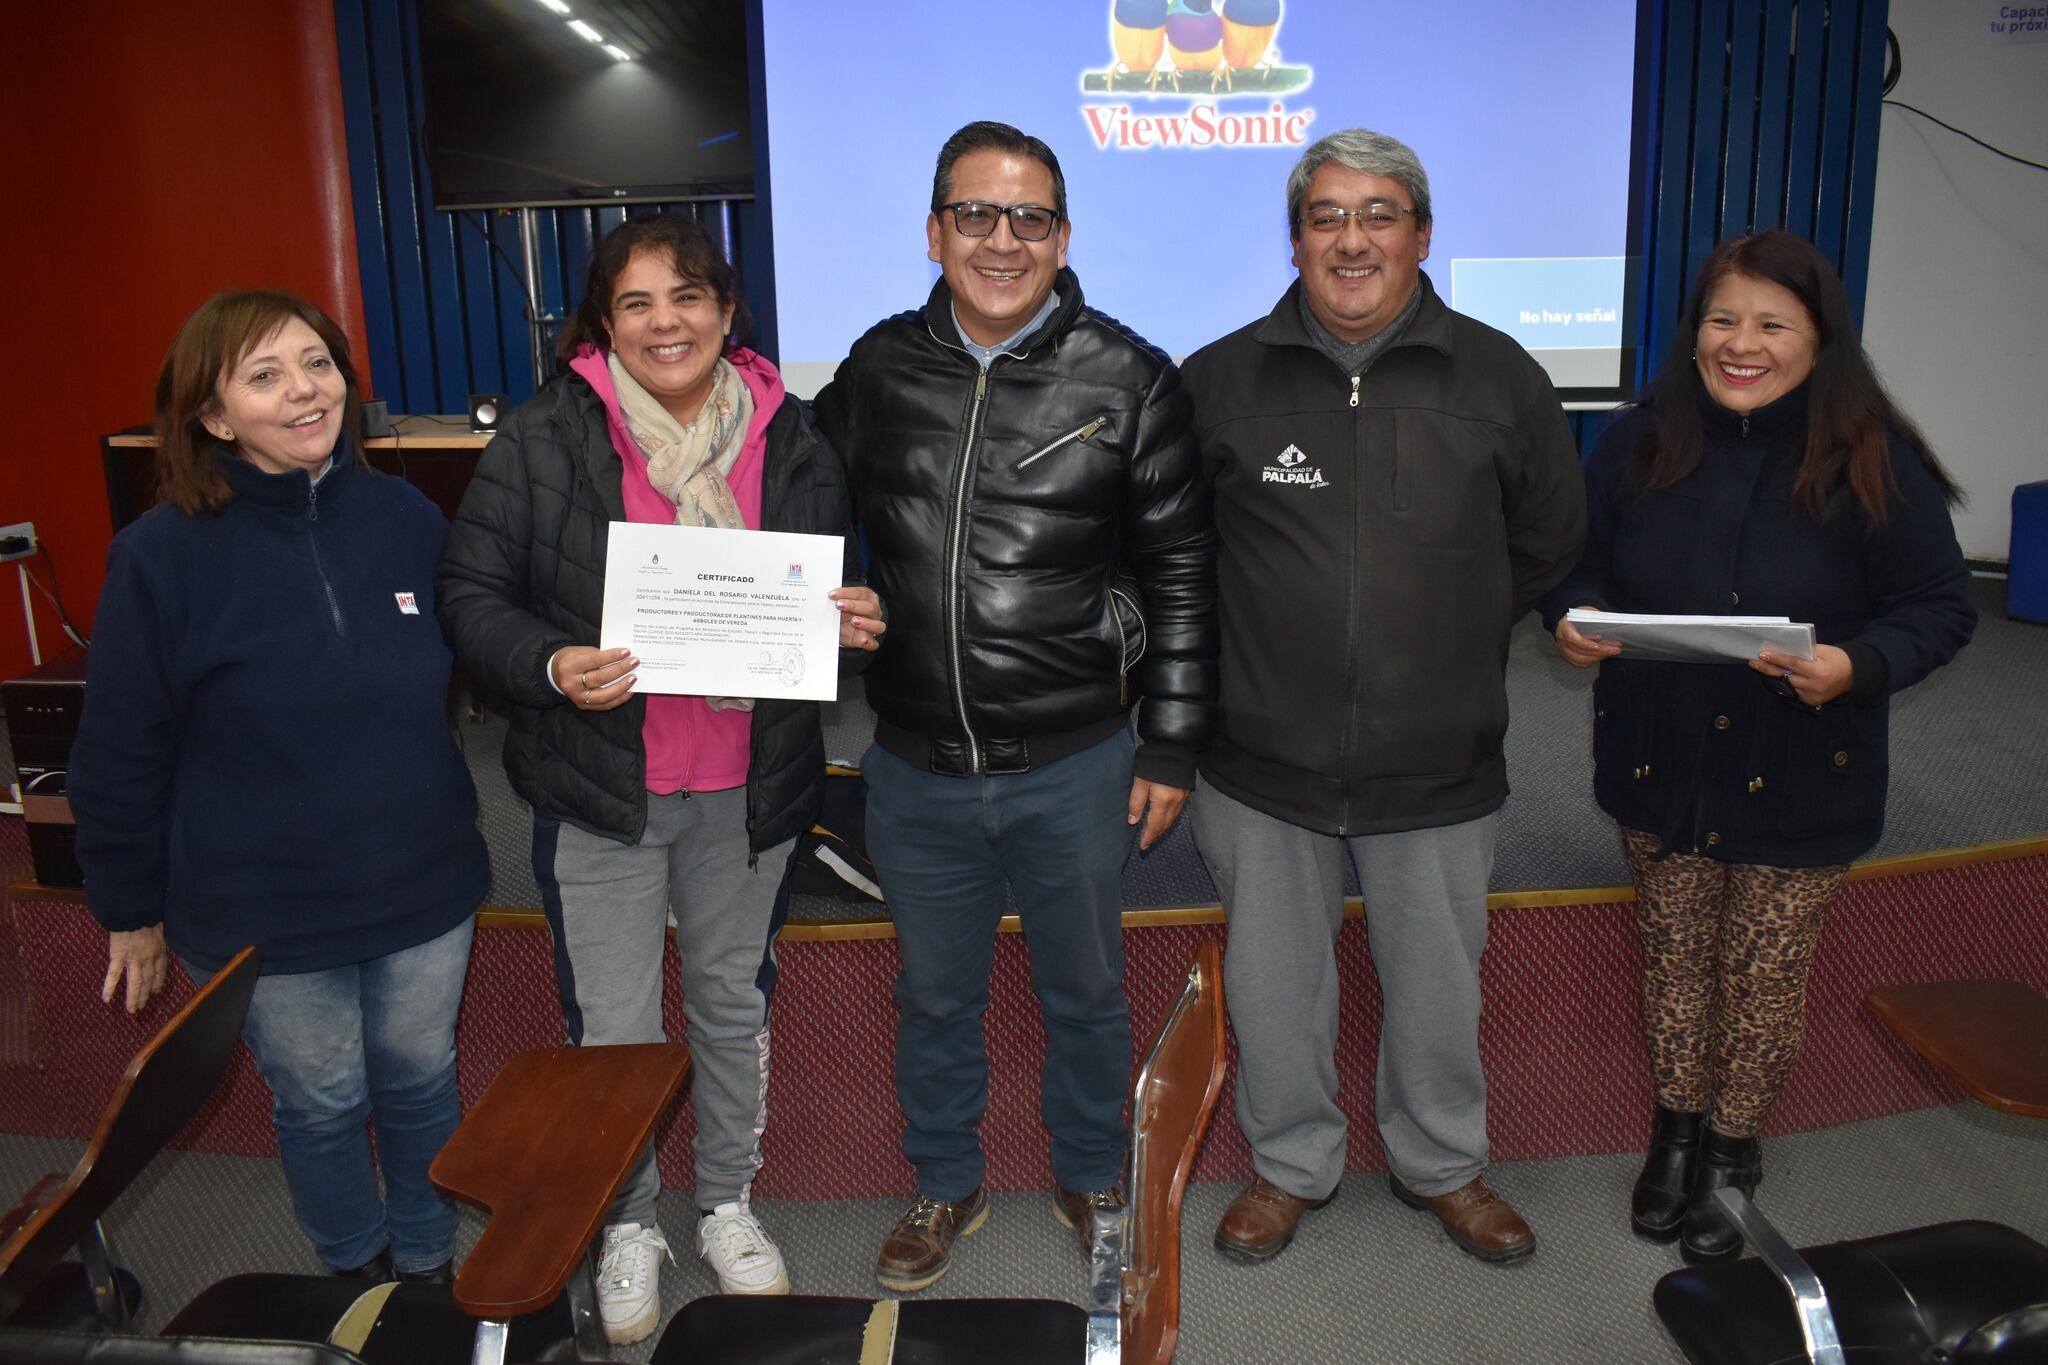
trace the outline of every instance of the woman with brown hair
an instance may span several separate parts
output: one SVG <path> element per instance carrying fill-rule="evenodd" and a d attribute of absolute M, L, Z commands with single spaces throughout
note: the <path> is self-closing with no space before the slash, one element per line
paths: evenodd
<path fill-rule="evenodd" d="M 315 306 L 288 293 L 239 291 L 211 298 L 178 331 L 157 381 L 156 422 L 162 503 L 116 536 L 94 626 L 85 708 L 69 774 L 88 907 L 110 934 L 104 996 L 137 1011 L 163 985 L 172 953 L 202 982 L 248 943 L 263 956 L 243 1035 L 270 1089 L 280 1157 L 300 1225 L 330 1270 L 372 1278 L 449 1279 L 455 1213 L 427 1178 L 428 1166 L 459 1120 L 453 1037 L 474 922 L 490 878 L 472 783 L 446 718 L 451 656 L 434 622 L 433 573 L 447 530 L 440 512 L 410 484 L 375 474 L 360 459 L 358 394 L 344 334 Z M 383 1193 L 372 1160 L 368 1124 L 375 1124 Z"/>
<path fill-rule="evenodd" d="M 1886 803 L 1889 698 L 1954 657 L 1976 622 L 1949 510 L 1960 494 L 1915 427 L 1890 401 L 1858 342 L 1842 282 L 1814 245 L 1780 230 L 1725 242 L 1705 261 L 1665 365 L 1642 398 L 1603 434 L 1588 464 L 1589 536 L 1581 564 L 1543 603 L 1562 658 L 1578 667 L 1601 665 L 1594 689 L 1595 798 L 1618 823 L 1636 889 L 1644 958 L 1643 1007 L 1657 1095 L 1651 1152 L 1632 1195 L 1632 1226 L 1653 1241 L 1679 1240 L 1689 1262 L 1737 1255 L 1742 1238 L 1711 1198 L 1724 1185 L 1752 1191 L 1763 1177 L 1758 1134 L 1799 1049 L 1806 983 L 1823 920 L 1853 860 L 1878 842 Z M 1742 664 L 1637 661 L 1564 618 L 1570 607 L 1641 613 L 1786 616 L 1816 627 L 1813 658 L 1767 651 Z"/>
<path fill-rule="evenodd" d="M 559 992 L 572 1043 L 594 1045 L 661 1041 L 664 935 L 672 914 L 694 1076 L 696 1246 L 726 1293 L 787 1293 L 785 1261 L 749 1204 L 766 1112 L 774 941 L 797 836 L 812 824 L 822 799 L 826 763 L 816 702 L 638 694 L 629 651 L 597 648 L 610 523 L 617 521 L 848 535 L 847 582 L 854 570 L 844 469 L 768 361 L 736 340 L 741 314 L 730 265 L 695 222 L 673 215 L 627 221 L 597 245 L 583 300 L 557 349 L 567 371 L 518 408 L 485 452 L 452 531 L 440 574 L 442 619 L 467 673 L 511 705 L 505 762 L 514 790 L 534 808 L 534 865 L 554 940 Z M 651 1334 L 659 1313 L 658 1268 L 669 1247 L 654 1218 L 661 1182 L 650 1147 L 607 1217 L 599 1270 L 599 1306 L 609 1340 L 627 1344 Z M 838 588 L 842 646 L 872 650 L 884 629 L 872 591 Z"/>

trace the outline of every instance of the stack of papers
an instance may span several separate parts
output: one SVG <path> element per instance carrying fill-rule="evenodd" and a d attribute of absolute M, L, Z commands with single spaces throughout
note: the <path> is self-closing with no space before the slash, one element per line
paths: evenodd
<path fill-rule="evenodd" d="M 1741 617 L 1729 616 L 1619 613 L 1572 608 L 1566 617 L 1581 634 L 1600 637 L 1622 645 L 1620 658 L 1676 662 L 1705 662 L 1748 661 L 1766 649 L 1800 658 L 1813 658 L 1814 632 L 1811 623 L 1796 623 L 1785 617 Z"/>

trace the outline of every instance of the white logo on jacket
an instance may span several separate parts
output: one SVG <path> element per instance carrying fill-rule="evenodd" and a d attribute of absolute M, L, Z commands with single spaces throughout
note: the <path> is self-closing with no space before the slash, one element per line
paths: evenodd
<path fill-rule="evenodd" d="M 1291 443 L 1261 471 L 1261 483 L 1294 485 L 1312 488 L 1324 488 L 1330 485 L 1323 477 L 1319 467 L 1309 467 L 1305 463 L 1309 457 L 1296 445 Z"/>
<path fill-rule="evenodd" d="M 399 591 L 394 593 L 399 612 L 406 615 L 418 615 L 419 611 L 415 593 Z"/>

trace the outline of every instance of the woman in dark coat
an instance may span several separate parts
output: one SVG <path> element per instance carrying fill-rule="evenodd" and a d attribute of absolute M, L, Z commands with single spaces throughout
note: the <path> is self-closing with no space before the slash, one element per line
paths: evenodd
<path fill-rule="evenodd" d="M 442 621 L 465 671 L 512 706 L 505 761 L 514 788 L 534 809 L 534 866 L 555 941 L 558 988 L 573 1043 L 591 1045 L 661 1041 L 663 937 L 673 922 L 693 1066 L 696 1248 L 728 1293 L 783 1294 L 790 1284 L 782 1256 L 749 1204 L 766 1116 L 772 953 L 787 866 L 823 800 L 824 753 L 816 701 L 638 694 L 630 651 L 598 648 L 610 523 L 620 521 L 849 536 L 850 513 L 843 468 L 767 360 L 737 342 L 733 270 L 701 227 L 669 214 L 625 222 L 596 247 L 584 299 L 558 347 L 567 371 L 518 408 L 486 450 L 454 524 L 439 574 Z M 608 1340 L 627 1344 L 650 1335 L 659 1318 L 658 1268 L 669 1247 L 654 1218 L 661 1181 L 649 1148 L 608 1214 L 597 1295 Z M 839 587 L 842 646 L 872 650 L 884 629 L 872 591 Z"/>
<path fill-rule="evenodd" d="M 1737 1254 L 1742 1239 L 1710 1198 L 1724 1184 L 1752 1191 L 1762 1176 L 1758 1134 L 1799 1049 L 1807 978 L 1823 920 L 1853 860 L 1878 842 L 1885 808 L 1889 698 L 1955 656 L 1976 623 L 1949 511 L 1960 494 L 1912 423 L 1893 406 L 1858 342 L 1839 277 L 1810 242 L 1776 230 L 1723 243 L 1703 266 L 1668 359 L 1642 399 L 1603 435 L 1588 465 L 1589 537 L 1583 561 L 1543 604 L 1561 656 L 1577 667 L 1602 665 L 1595 687 L 1595 794 L 1619 825 L 1637 896 L 1644 959 L 1643 1004 L 1657 1100 L 1650 1157 L 1632 1193 L 1632 1226 L 1653 1241 L 1679 1240 L 1687 1261 Z M 1812 659 L 1772 652 L 1729 665 L 1628 660 L 1618 646 L 1563 619 L 1572 606 L 1624 612 L 1784 616 L 1816 627 Z"/>

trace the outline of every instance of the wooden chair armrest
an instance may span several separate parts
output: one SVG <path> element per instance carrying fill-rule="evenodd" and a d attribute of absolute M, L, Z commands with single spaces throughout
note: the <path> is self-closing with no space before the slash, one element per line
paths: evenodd
<path fill-rule="evenodd" d="M 1879 987 L 1866 994 L 1865 1006 L 1874 1017 L 1973 1097 L 2003 1112 L 2048 1119 L 2048 997 L 2029 986 L 2009 979 L 1952 981 Z"/>
<path fill-rule="evenodd" d="M 430 1177 L 446 1193 L 489 1210 L 490 1222 L 455 1280 L 454 1298 L 471 1315 L 496 1322 L 543 1309 L 562 1293 L 595 1237 L 605 1213 L 689 1072 L 689 1050 L 679 1042 L 602 1047 L 542 1049 L 518 1055 L 494 1079 L 431 1166 Z"/>
<path fill-rule="evenodd" d="M 4 1249 L 7 1243 L 43 1205 L 54 1192 L 64 1184 L 66 1177 L 63 1173 L 47 1173 L 36 1181 L 4 1216 L 0 1216 L 0 1249 Z M 10 1258 L 0 1253 L 0 1266 L 4 1266 Z"/>

